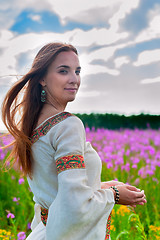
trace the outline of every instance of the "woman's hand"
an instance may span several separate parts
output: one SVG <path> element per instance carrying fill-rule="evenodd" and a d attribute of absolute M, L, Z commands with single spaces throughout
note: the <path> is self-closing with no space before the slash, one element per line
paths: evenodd
<path fill-rule="evenodd" d="M 132 186 L 125 184 L 121 185 L 116 185 L 114 186 L 118 189 L 119 193 L 119 200 L 118 204 L 126 205 L 130 205 L 134 207 L 136 207 L 136 205 L 143 205 L 147 202 L 145 198 L 146 198 L 145 193 L 144 195 L 144 190 L 140 191 L 142 190 L 136 188 L 135 186 Z M 112 189 L 111 189 L 111 190 L 115 191 Z"/>
<path fill-rule="evenodd" d="M 101 189 L 106 189 L 112 187 L 110 186 L 123 185 L 125 184 L 122 182 L 111 180 L 113 181 L 101 182 Z"/>
<path fill-rule="evenodd" d="M 145 194 L 143 189 L 142 191 L 134 186 L 129 185 L 122 183 L 124 182 L 114 181 L 108 181 L 106 182 L 101 182 L 101 189 L 106 189 L 112 187 L 110 186 L 114 186 L 118 189 L 119 193 L 119 200 L 118 204 L 125 205 L 130 205 L 134 207 L 136 207 L 136 205 L 143 205 L 147 202 L 145 198 L 146 198 Z M 113 191 L 115 197 L 115 192 L 112 188 L 111 190 Z"/>

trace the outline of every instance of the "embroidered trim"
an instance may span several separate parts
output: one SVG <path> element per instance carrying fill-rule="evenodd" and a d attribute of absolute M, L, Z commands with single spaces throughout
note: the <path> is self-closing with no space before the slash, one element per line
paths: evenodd
<path fill-rule="evenodd" d="M 45 227 L 47 223 L 48 213 L 48 209 L 42 208 L 41 206 L 41 220 L 43 223 Z M 111 220 L 111 212 L 110 214 L 107 221 L 106 232 L 105 240 L 109 239 L 110 228 Z"/>
<path fill-rule="evenodd" d="M 107 221 L 106 230 L 106 235 L 105 240 L 109 239 L 110 233 L 109 235 L 110 231 L 111 219 L 111 212 L 110 214 Z"/>
<path fill-rule="evenodd" d="M 50 118 L 46 121 L 39 127 L 37 129 L 33 130 L 33 132 L 31 136 L 31 142 L 34 143 L 42 136 L 43 136 L 54 126 L 68 117 L 73 116 L 75 115 L 68 112 L 63 112 Z"/>
<path fill-rule="evenodd" d="M 68 169 L 82 168 L 86 168 L 85 167 L 84 159 L 82 155 L 68 155 L 57 159 L 56 162 L 57 168 L 57 172 L 59 175 L 59 173 Z"/>
<path fill-rule="evenodd" d="M 42 208 L 41 206 L 41 219 L 44 225 L 46 226 L 48 215 L 48 209 Z"/>

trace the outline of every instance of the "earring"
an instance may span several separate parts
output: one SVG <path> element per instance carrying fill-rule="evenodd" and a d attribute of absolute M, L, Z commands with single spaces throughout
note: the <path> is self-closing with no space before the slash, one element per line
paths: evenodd
<path fill-rule="evenodd" d="M 46 98 L 46 94 L 45 90 L 42 90 L 41 95 L 41 102 L 45 102 Z"/>

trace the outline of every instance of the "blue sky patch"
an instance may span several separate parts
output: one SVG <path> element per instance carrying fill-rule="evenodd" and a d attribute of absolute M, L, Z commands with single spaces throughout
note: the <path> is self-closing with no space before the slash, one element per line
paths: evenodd
<path fill-rule="evenodd" d="M 155 40 L 143 42 L 138 44 L 127 47 L 122 49 L 118 49 L 116 52 L 115 56 L 117 57 L 119 56 L 123 56 L 125 55 L 130 56 L 130 57 L 134 62 L 137 58 L 138 54 L 144 51 L 154 50 L 155 49 L 159 49 L 160 43 L 160 39 L 155 39 Z"/>
<path fill-rule="evenodd" d="M 128 31 L 132 32 L 133 33 L 138 33 L 142 30 L 148 26 L 148 21 L 147 17 L 148 11 L 154 8 L 156 4 L 159 4 L 160 6 L 160 1 L 158 0 L 153 0 L 149 1 L 140 1 L 140 3 L 139 7 L 133 10 L 132 11 L 129 15 L 127 15 L 125 19 L 121 21 L 122 27 Z"/>
<path fill-rule="evenodd" d="M 50 31 L 58 33 L 62 33 L 66 31 L 72 30 L 76 28 L 79 28 L 85 31 L 88 30 L 92 29 L 94 27 L 91 25 L 74 22 L 67 22 L 69 23 L 63 26 L 63 24 L 62 26 L 57 15 L 50 12 L 45 11 L 43 12 L 35 12 L 27 10 L 25 11 L 23 11 L 17 18 L 15 24 L 9 29 L 12 31 L 22 34 L 30 32 L 39 32 Z M 32 15 L 39 15 L 41 18 L 40 22 L 32 20 L 30 16 Z"/>

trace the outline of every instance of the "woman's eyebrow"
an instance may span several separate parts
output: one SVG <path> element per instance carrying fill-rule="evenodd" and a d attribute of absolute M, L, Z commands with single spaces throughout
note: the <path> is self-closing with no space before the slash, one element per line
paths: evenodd
<path fill-rule="evenodd" d="M 69 66 L 65 65 L 61 65 L 57 67 L 57 69 L 62 67 L 67 68 L 71 68 Z"/>
<path fill-rule="evenodd" d="M 67 68 L 71 68 L 69 66 L 65 65 L 61 65 L 57 67 L 57 69 L 62 67 Z M 82 67 L 77 67 L 78 70 L 82 69 L 80 68 Z"/>

